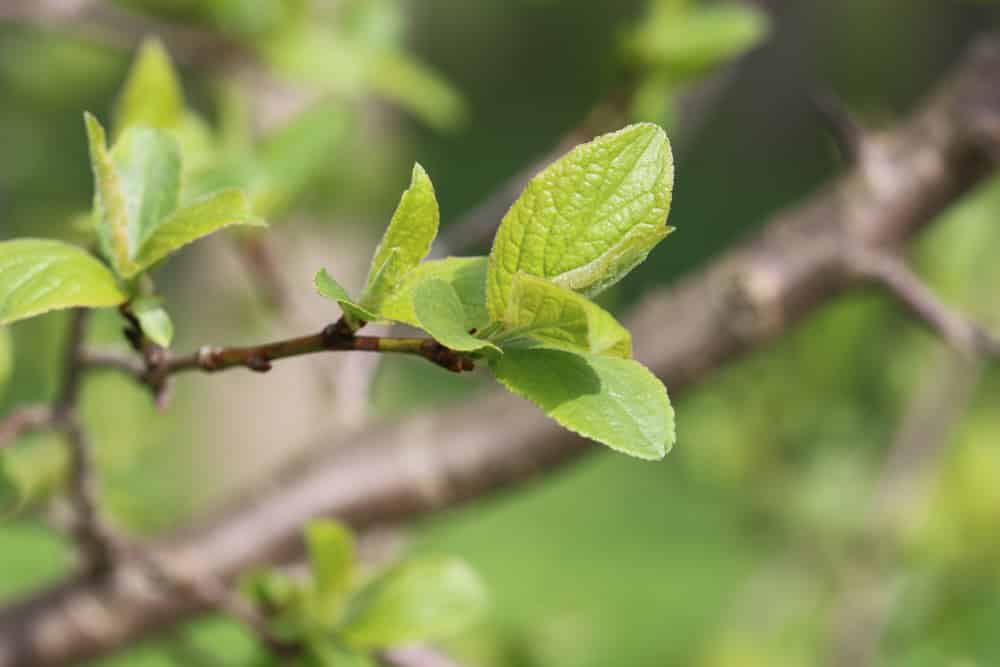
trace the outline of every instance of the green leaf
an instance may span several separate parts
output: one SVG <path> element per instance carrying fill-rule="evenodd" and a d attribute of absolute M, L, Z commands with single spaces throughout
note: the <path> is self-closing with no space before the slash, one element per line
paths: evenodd
<path fill-rule="evenodd" d="M 361 322 L 371 322 L 379 320 L 379 316 L 362 307 L 351 300 L 347 292 L 332 276 L 326 269 L 321 269 L 314 278 L 314 284 L 319 294 L 338 303 L 352 328 L 358 327 Z"/>
<path fill-rule="evenodd" d="M 77 307 L 107 307 L 119 305 L 127 299 L 127 294 L 121 289 L 112 273 L 97 259 L 78 247 L 55 240 L 33 239 L 20 239 L 0 243 L 0 325 L 6 324 L 54 310 Z"/>
<path fill-rule="evenodd" d="M 439 222 L 439 210 L 432 183 L 422 167 L 417 163 L 413 169 L 411 185 L 404 193 L 380 244 L 375 251 L 365 289 L 359 302 L 365 307 L 377 312 L 382 303 L 405 275 L 415 268 L 427 254 L 437 233 Z"/>
<path fill-rule="evenodd" d="M 701 75 L 731 59 L 756 44 L 766 35 L 769 26 L 766 15 L 758 9 L 739 3 L 725 3 L 690 9 L 662 8 L 655 11 L 634 33 L 627 41 L 625 47 L 627 55 L 640 64 L 664 68 L 678 81 Z"/>
<path fill-rule="evenodd" d="M 186 245 L 223 228 L 234 225 L 267 226 L 264 222 L 254 217 L 247 197 L 241 190 L 227 189 L 207 196 L 178 210 L 161 222 L 143 245 L 135 263 L 137 270 L 144 270 Z"/>
<path fill-rule="evenodd" d="M 514 276 L 509 304 L 503 322 L 506 330 L 502 336 L 507 339 L 525 335 L 554 346 L 567 348 L 571 351 L 592 353 L 627 358 L 631 356 L 631 335 L 612 315 L 588 299 L 572 291 L 540 278 L 521 273 Z"/>
<path fill-rule="evenodd" d="M 379 314 L 384 319 L 406 323 L 417 327 L 421 326 L 413 307 L 414 291 L 422 284 L 430 280 L 441 280 L 450 285 L 459 298 L 465 315 L 464 329 L 483 329 L 490 321 L 485 305 L 485 290 L 488 261 L 486 257 L 457 258 L 452 257 L 444 259 L 424 262 L 408 273 L 399 285 L 383 301 Z"/>
<path fill-rule="evenodd" d="M 463 561 L 452 558 L 423 558 L 405 563 L 389 570 L 365 587 L 352 602 L 340 632 L 345 642 L 359 649 L 388 647 L 414 641 L 435 641 L 451 636 L 477 620 L 488 607 L 486 589 L 478 575 Z"/>
<path fill-rule="evenodd" d="M 466 119 L 465 106 L 461 97 L 450 84 L 424 65 L 407 54 L 391 50 L 373 56 L 370 61 L 369 80 L 373 90 L 390 101 L 411 112 L 433 128 L 440 130 L 454 130 L 462 126 Z"/>
<path fill-rule="evenodd" d="M 181 123 L 185 108 L 183 93 L 179 79 L 173 67 L 168 54 L 160 41 L 155 38 L 148 38 L 143 43 L 129 73 L 115 109 L 115 137 L 120 136 L 125 129 L 134 126 L 142 126 L 163 129 L 174 129 Z"/>
<path fill-rule="evenodd" d="M 356 557 L 356 547 L 353 535 L 344 525 L 333 521 L 317 521 L 309 524 L 305 532 L 305 536 L 316 592 L 321 599 L 330 603 L 337 602 L 349 589 L 353 580 Z"/>
<path fill-rule="evenodd" d="M 174 332 L 173 324 L 169 315 L 162 305 L 162 301 L 155 297 L 142 297 L 133 300 L 130 305 L 132 312 L 136 317 L 145 336 L 158 345 L 165 348 L 170 348 Z"/>
<path fill-rule="evenodd" d="M 663 130 L 654 124 L 637 124 L 580 146 L 541 172 L 529 184 L 502 221 L 491 251 L 487 284 L 487 308 L 493 320 L 501 320 L 506 312 L 515 273 L 535 275 L 591 297 L 614 283 L 643 261 L 653 247 L 672 230 L 664 224 L 670 207 L 673 178 L 673 164 L 669 143 Z"/>
<path fill-rule="evenodd" d="M 675 438 L 673 411 L 663 385 L 647 368 L 632 360 L 593 355 L 577 354 L 557 349 L 505 347 L 503 356 L 492 361 L 491 367 L 498 380 L 513 393 L 531 401 L 567 429 L 621 452 L 643 459 L 653 460 L 662 459 L 672 446 Z"/>
<path fill-rule="evenodd" d="M 413 296 L 413 307 L 419 325 L 438 342 L 452 350 L 472 352 L 488 348 L 500 353 L 500 349 L 488 341 L 477 338 L 469 333 L 465 325 L 465 311 L 457 293 L 450 284 L 441 280 L 434 279 L 423 282 L 415 290 Z"/>
<path fill-rule="evenodd" d="M 136 127 L 126 130 L 111 152 L 107 150 L 104 130 L 93 116 L 85 114 L 95 181 L 95 208 L 98 218 L 98 233 L 103 247 L 120 276 L 131 279 L 143 269 L 135 260 L 159 226 L 177 208 L 180 185 L 180 155 L 176 140 L 165 132 L 149 128 Z"/>

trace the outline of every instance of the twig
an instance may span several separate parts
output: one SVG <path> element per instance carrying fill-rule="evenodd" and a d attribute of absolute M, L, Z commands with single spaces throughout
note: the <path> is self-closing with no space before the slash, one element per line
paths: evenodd
<path fill-rule="evenodd" d="M 32 405 L 16 409 L 0 422 L 0 450 L 14 443 L 21 436 L 31 432 L 51 427 L 53 423 L 53 416 L 52 411 L 47 405 Z"/>
<path fill-rule="evenodd" d="M 926 496 L 933 473 L 958 423 L 974 397 L 974 391 L 982 374 L 982 363 L 973 363 L 951 349 L 942 348 L 923 374 L 923 378 L 902 419 L 874 488 L 872 512 L 866 528 L 869 537 L 879 548 L 864 550 L 859 563 L 852 564 L 853 573 L 835 599 L 831 616 L 829 664 L 834 667 L 865 667 L 876 664 L 880 640 L 899 596 L 898 583 L 892 581 L 891 570 L 899 555 L 900 541 L 912 512 Z"/>
<path fill-rule="evenodd" d="M 941 302 L 933 292 L 909 267 L 900 256 L 884 252 L 872 252 L 863 250 L 846 254 L 853 269 L 858 275 L 875 281 L 883 287 L 916 317 L 923 322 L 954 348 L 971 358 L 982 357 L 990 358 L 1000 356 L 1000 338 L 994 337 L 977 323 Z"/>
<path fill-rule="evenodd" d="M 892 159 L 878 165 L 878 187 L 873 187 L 862 164 L 802 204 L 774 218 L 756 238 L 720 256 L 703 270 L 644 300 L 630 318 L 638 358 L 663 377 L 675 398 L 733 360 L 773 341 L 814 310 L 858 282 L 842 259 L 844 247 L 897 248 L 933 220 L 937 213 L 985 176 L 984 148 L 969 130 L 969 109 L 962 102 L 971 88 L 990 88 L 1000 76 L 1000 38 L 979 43 L 957 73 L 909 121 L 879 137 L 892 147 Z M 319 516 L 335 516 L 361 530 L 417 517 L 527 481 L 590 450 L 581 439 L 559 428 L 531 406 L 512 396 L 494 395 L 452 409 L 350 434 L 348 446 L 325 448 L 329 453 L 275 474 L 273 485 L 253 498 L 222 510 L 200 527 L 163 545 L 157 552 L 197 568 L 196 574 L 228 580 L 256 564 L 280 560 L 301 551 L 301 525 Z M 51 667 L 107 654 L 155 631 L 162 631 L 200 610 L 184 597 L 147 599 L 124 595 L 110 583 L 76 578 L 65 581 L 22 602 L 0 610 L 0 667 Z M 59 620 L 96 603 L 114 624 L 103 633 L 85 632 Z M 127 572 L 129 563 L 119 563 L 115 572 Z M 1000 119 L 1000 98 L 992 112 Z"/>
<path fill-rule="evenodd" d="M 114 549 L 108 528 L 104 525 L 98 504 L 96 475 L 93 460 L 93 449 L 85 430 L 77 414 L 77 406 L 85 368 L 81 361 L 81 357 L 91 312 L 86 309 L 77 309 L 72 312 L 65 345 L 63 373 L 60 391 L 53 408 L 53 421 L 65 436 L 69 454 L 69 497 L 75 513 L 75 535 L 85 560 L 87 570 L 94 574 L 105 574 L 112 566 Z"/>

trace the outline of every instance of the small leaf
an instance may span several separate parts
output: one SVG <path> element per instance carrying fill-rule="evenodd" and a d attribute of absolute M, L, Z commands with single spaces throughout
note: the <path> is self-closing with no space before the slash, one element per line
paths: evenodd
<path fill-rule="evenodd" d="M 105 131 L 97 119 L 89 113 L 84 113 L 88 137 L 91 165 L 95 183 L 94 202 L 94 212 L 97 223 L 96 228 L 103 251 L 111 261 L 119 275 L 132 268 L 131 245 L 129 235 L 129 216 L 126 199 L 113 158 L 107 147 Z"/>
<path fill-rule="evenodd" d="M 458 296 L 465 314 L 464 329 L 483 329 L 490 321 L 485 305 L 485 289 L 488 261 L 486 257 L 457 258 L 451 257 L 445 259 L 423 262 L 410 272 L 406 276 L 393 292 L 386 297 L 379 312 L 382 318 L 419 327 L 419 322 L 413 308 L 413 295 L 418 286 L 429 280 L 440 280 L 449 284 Z"/>
<path fill-rule="evenodd" d="M 125 129 L 132 126 L 142 126 L 163 129 L 174 129 L 181 123 L 184 113 L 184 98 L 180 82 L 166 50 L 157 38 L 148 38 L 143 43 L 131 68 L 115 109 L 115 136 L 120 136 Z"/>
<path fill-rule="evenodd" d="M 143 333 L 154 343 L 165 348 L 170 348 L 174 332 L 173 324 L 160 299 L 153 297 L 142 297 L 133 300 L 130 304 L 132 312 L 138 320 Z"/>
<path fill-rule="evenodd" d="M 319 294 L 338 303 L 353 329 L 359 326 L 361 322 L 373 322 L 379 320 L 379 316 L 371 312 L 352 301 L 347 292 L 332 276 L 326 269 L 321 269 L 314 278 L 314 284 Z"/>
<path fill-rule="evenodd" d="M 180 153 L 176 140 L 165 132 L 149 128 L 136 127 L 126 130 L 109 154 L 103 129 L 94 117 L 87 113 L 86 118 L 95 182 L 95 209 L 99 219 L 98 232 L 103 248 L 112 260 L 119 275 L 131 279 L 143 269 L 136 261 L 147 242 L 178 205 L 180 182 Z"/>
<path fill-rule="evenodd" d="M 347 643 L 358 649 L 378 649 L 415 641 L 436 641 L 455 634 L 477 620 L 488 607 L 485 586 L 477 574 L 463 561 L 452 558 L 423 558 L 405 563 L 389 570 L 362 589 L 350 605 L 339 633 Z"/>
<path fill-rule="evenodd" d="M 413 169 L 411 185 L 404 193 L 380 244 L 375 251 L 365 289 L 359 302 L 365 307 L 377 312 L 381 304 L 405 275 L 415 268 L 427 254 L 437 233 L 439 222 L 439 210 L 432 183 L 422 167 L 417 163 Z"/>
<path fill-rule="evenodd" d="M 375 55 L 371 58 L 368 76 L 373 91 L 412 113 L 430 126 L 438 130 L 454 130 L 462 126 L 466 119 L 465 105 L 461 97 L 450 84 L 422 63 L 404 53 L 389 50 Z"/>
<path fill-rule="evenodd" d="M 503 322 L 505 327 L 504 338 L 526 335 L 553 346 L 566 348 L 571 351 L 584 352 L 627 358 L 631 356 L 631 335 L 612 315 L 585 297 L 541 278 L 519 273 L 514 276 L 510 301 Z"/>
<path fill-rule="evenodd" d="M 344 525 L 333 521 L 314 521 L 306 528 L 305 535 L 316 593 L 326 602 L 335 603 L 348 591 L 353 580 L 356 556 L 356 547 L 353 535 Z"/>
<path fill-rule="evenodd" d="M 673 164 L 669 143 L 663 130 L 652 124 L 637 124 L 579 146 L 540 173 L 529 184 L 502 221 L 491 252 L 487 285 L 487 307 L 494 321 L 502 319 L 507 309 L 514 274 L 520 272 L 544 278 L 564 287 L 592 296 L 613 284 L 638 265 L 671 230 L 664 224 L 670 207 L 673 178 Z"/>
<path fill-rule="evenodd" d="M 626 42 L 626 54 L 642 65 L 659 67 L 670 73 L 675 80 L 682 81 L 701 75 L 733 58 L 759 42 L 769 29 L 767 16 L 756 8 L 736 3 L 723 3 L 693 9 L 668 7 L 655 10 Z"/>
<path fill-rule="evenodd" d="M 636 361 L 595 355 L 576 354 L 561 350 L 542 348 L 520 348 L 504 347 L 504 355 L 491 361 L 491 367 L 498 380 L 514 394 L 530 400 L 565 428 L 616 450 L 642 459 L 655 460 L 663 458 L 674 443 L 674 414 L 663 384 L 647 369 Z"/>
<path fill-rule="evenodd" d="M 127 299 L 127 295 L 119 286 L 113 274 L 97 259 L 78 247 L 55 240 L 31 239 L 20 239 L 0 243 L 0 325 L 6 324 L 54 310 L 77 307 L 107 307 L 119 305 Z"/>
<path fill-rule="evenodd" d="M 500 349 L 488 341 L 477 338 L 469 333 L 465 326 L 465 311 L 457 294 L 450 284 L 441 280 L 433 279 L 424 282 L 417 287 L 413 295 L 413 307 L 419 325 L 438 342 L 452 350 L 472 352 L 488 348 L 499 353 Z"/>
<path fill-rule="evenodd" d="M 233 225 L 267 226 L 264 222 L 254 217 L 247 197 L 241 190 L 227 189 L 205 197 L 178 210 L 160 223 L 152 234 L 145 242 L 136 260 L 137 270 L 144 270 L 186 245 L 223 228 Z"/>
<path fill-rule="evenodd" d="M 52 433 L 39 433 L 26 436 L 19 440 L 16 447 L 8 447 L 0 452 L 0 518 L 50 498 L 64 487 L 69 464 L 66 446 L 59 436 Z"/>

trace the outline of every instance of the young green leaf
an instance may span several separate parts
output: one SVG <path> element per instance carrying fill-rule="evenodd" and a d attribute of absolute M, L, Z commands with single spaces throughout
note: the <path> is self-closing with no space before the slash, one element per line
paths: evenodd
<path fill-rule="evenodd" d="M 463 561 L 452 558 L 423 558 L 405 563 L 385 572 L 360 591 L 349 606 L 340 634 L 347 643 L 359 649 L 378 649 L 415 641 L 434 641 L 453 635 L 478 619 L 488 606 L 485 586 L 477 574 Z"/>
<path fill-rule="evenodd" d="M 180 185 L 180 155 L 176 140 L 163 131 L 139 127 L 127 129 L 111 151 L 107 150 L 104 130 L 93 116 L 87 114 L 86 118 L 95 183 L 95 206 L 98 216 L 98 233 L 103 246 L 121 277 L 132 278 L 144 268 L 136 263 L 136 258 L 160 225 L 177 208 Z"/>
<path fill-rule="evenodd" d="M 167 312 L 163 307 L 160 299 L 153 297 L 140 297 L 132 301 L 130 305 L 132 312 L 139 322 L 140 328 L 147 338 L 161 347 L 168 348 L 171 344 L 174 332 L 173 324 Z"/>
<path fill-rule="evenodd" d="M 663 384 L 642 365 L 632 360 L 585 354 L 576 354 L 556 349 L 506 347 L 503 356 L 491 361 L 491 367 L 497 379 L 513 393 L 534 402 L 547 414 L 568 429 L 616 450 L 643 459 L 660 460 L 671 448 L 675 439 L 674 414 Z"/>
<path fill-rule="evenodd" d="M 223 228 L 234 225 L 267 226 L 264 222 L 254 217 L 248 198 L 241 190 L 227 189 L 207 196 L 178 210 L 160 222 L 143 244 L 135 260 L 136 270 L 144 270 L 186 245 Z"/>
<path fill-rule="evenodd" d="M 100 261 L 80 248 L 60 241 L 37 239 L 20 239 L 0 243 L 0 325 L 6 324 L 53 310 L 77 307 L 107 307 L 119 305 L 127 299 L 127 294 L 122 290 L 114 276 Z"/>
<path fill-rule="evenodd" d="M 552 346 L 562 347 L 575 351 L 627 358 L 631 356 L 631 335 L 612 315 L 582 295 L 538 277 L 520 273 L 514 275 L 510 300 L 503 322 L 506 331 L 501 335 L 507 339 L 526 335 Z"/>
<path fill-rule="evenodd" d="M 411 185 L 404 193 L 380 244 L 375 251 L 365 289 L 359 302 L 367 308 L 377 312 L 382 303 L 405 275 L 416 267 L 427 254 L 437 233 L 439 222 L 439 210 L 432 183 L 422 167 L 417 163 L 413 169 Z"/>
<path fill-rule="evenodd" d="M 441 280 L 433 279 L 421 283 L 413 293 L 413 307 L 419 325 L 438 342 L 452 350 L 472 352 L 489 348 L 499 354 L 500 349 L 490 342 L 471 335 L 465 325 L 465 311 L 457 293 L 450 284 Z"/>
<path fill-rule="evenodd" d="M 723 3 L 695 8 L 658 7 L 647 20 L 628 39 L 625 46 L 627 55 L 642 65 L 658 67 L 670 73 L 675 80 L 680 82 L 705 73 L 745 51 L 763 38 L 769 28 L 767 16 L 756 8 L 738 3 Z"/>
<path fill-rule="evenodd" d="M 312 523 L 305 529 L 305 539 L 309 555 L 315 590 L 321 599 L 337 602 L 349 590 L 354 574 L 356 555 L 356 548 L 354 538 L 350 531 L 340 523 L 332 521 L 317 521 Z"/>
<path fill-rule="evenodd" d="M 418 286 L 429 280 L 440 280 L 449 284 L 456 293 L 463 308 L 465 329 L 482 329 L 489 323 L 490 319 L 485 306 L 485 289 L 488 261 L 486 257 L 452 258 L 423 262 L 407 274 L 397 287 L 384 300 L 379 312 L 380 316 L 385 319 L 409 324 L 417 327 L 421 326 L 413 307 L 413 295 Z"/>
<path fill-rule="evenodd" d="M 653 247 L 671 231 L 664 223 L 669 210 L 673 180 L 673 164 L 669 143 L 663 130 L 654 124 L 637 124 L 579 146 L 540 173 L 529 184 L 501 222 L 490 256 L 487 290 L 487 307 L 492 318 L 499 321 L 506 313 L 514 274 L 519 272 L 534 275 L 591 296 L 613 284 L 644 260 Z"/>
<path fill-rule="evenodd" d="M 183 93 L 180 82 L 166 50 L 158 39 L 150 38 L 144 41 L 131 68 L 115 109 L 115 137 L 119 136 L 127 127 L 142 126 L 163 129 L 173 129 L 180 124 L 185 111 Z"/>
<path fill-rule="evenodd" d="M 314 278 L 314 284 L 319 294 L 338 303 L 353 329 L 362 322 L 371 322 L 379 320 L 379 316 L 362 307 L 351 300 L 347 292 L 332 276 L 326 269 L 321 269 Z"/>

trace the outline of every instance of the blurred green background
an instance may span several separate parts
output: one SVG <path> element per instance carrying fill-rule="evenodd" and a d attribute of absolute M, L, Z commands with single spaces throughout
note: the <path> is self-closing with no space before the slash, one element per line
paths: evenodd
<path fill-rule="evenodd" d="M 448 647 L 470 667 L 662 667 L 667 664 L 730 667 L 856 664 L 916 666 L 1000 664 L 1000 387 L 1000 372 L 958 360 L 890 303 L 874 293 L 839 300 L 769 349 L 723 371 L 679 402 L 679 443 L 663 463 L 649 465 L 601 451 L 543 481 L 425 521 L 410 533 L 407 551 L 461 554 L 484 575 L 494 598 L 487 620 Z M 302 108 L 320 111 L 276 163 L 283 189 L 271 212 L 273 252 L 285 293 L 284 306 L 268 302 L 239 237 L 218 238 L 186 253 L 157 274 L 178 327 L 178 347 L 250 341 L 328 321 L 336 314 L 311 294 L 311 274 L 325 264 L 356 285 L 363 276 L 357 257 L 369 253 L 418 159 L 435 181 L 445 229 L 518 170 L 546 153 L 628 77 L 642 77 L 647 103 L 631 111 L 667 124 L 678 156 L 672 223 L 679 229 L 605 302 L 621 313 L 641 295 L 690 272 L 846 167 L 808 93 L 829 90 L 870 125 L 882 128 L 907 112 L 978 34 L 1000 25 L 996 4 L 957 0 L 773 0 L 759 5 L 771 24 L 748 51 L 717 71 L 665 72 L 628 58 L 627 45 L 653 9 L 649 1 L 597 0 L 237 2 L 226 0 L 129 0 L 113 7 L 227 38 L 255 52 L 265 76 L 181 58 L 187 96 L 239 159 L 254 137 L 270 137 Z M 84 412 L 96 435 L 107 503 L 117 520 L 140 534 L 166 531 L 256 481 L 301 445 L 364 421 L 425 411 L 489 387 L 478 379 L 454 378 L 426 364 L 390 358 L 374 369 L 353 361 L 291 362 L 268 377 L 183 378 L 169 413 L 157 413 L 146 393 L 118 377 L 96 376 L 88 384 Z M 131 60 L 131 35 L 117 40 L 79 23 L 0 21 L 0 238 L 28 235 L 83 239 L 77 218 L 92 198 L 81 112 L 108 115 Z M 992 179 L 952 207 L 914 247 L 921 273 L 949 300 L 1000 328 L 1000 179 Z M 50 525 L 62 463 L 59 448 L 46 437 L 28 438 L 2 460 L 6 475 L 28 494 L 21 512 L 0 524 L 0 598 L 27 594 L 72 569 L 72 554 Z M 246 665 L 255 648 L 242 630 L 221 619 L 196 622 L 101 664 L 127 666 Z M 65 317 L 54 314 L 12 327 L 13 354 L 0 410 L 52 396 Z M 707 79 L 712 91 L 686 116 L 664 101 Z M 376 373 L 361 407 L 337 399 L 339 385 Z M 916 457 L 903 493 L 889 479 L 895 455 Z M 119 324 L 111 314 L 99 318 L 98 341 L 120 345 Z M 713 3 L 658 1 L 660 11 L 697 12 Z"/>

